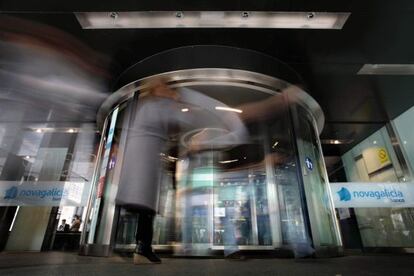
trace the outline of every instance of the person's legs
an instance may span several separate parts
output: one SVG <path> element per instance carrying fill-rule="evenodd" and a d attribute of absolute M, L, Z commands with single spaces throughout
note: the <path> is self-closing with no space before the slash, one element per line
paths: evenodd
<path fill-rule="evenodd" d="M 138 210 L 138 225 L 136 233 L 136 242 L 137 246 L 134 252 L 134 264 L 149 263 L 161 263 L 161 261 L 154 253 L 151 246 L 152 242 L 153 234 L 153 225 L 155 216 L 155 212 L 151 210 Z"/>

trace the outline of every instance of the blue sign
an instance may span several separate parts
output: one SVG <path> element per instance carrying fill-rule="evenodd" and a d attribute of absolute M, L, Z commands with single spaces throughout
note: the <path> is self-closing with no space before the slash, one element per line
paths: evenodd
<path fill-rule="evenodd" d="M 307 168 L 311 171 L 313 170 L 313 164 L 312 160 L 308 157 L 306 157 L 305 160 L 305 164 Z"/>
<path fill-rule="evenodd" d="M 15 186 L 14 186 L 10 188 L 5 191 L 5 194 L 4 199 L 15 199 L 17 197 L 18 191 L 17 187 Z"/>
<path fill-rule="evenodd" d="M 17 198 L 18 197 L 20 198 L 18 199 L 25 198 L 34 198 L 43 199 L 47 197 L 51 197 L 49 198 L 54 201 L 58 201 L 62 200 L 62 197 L 67 197 L 67 196 L 69 192 L 65 187 L 63 184 L 62 187 L 56 188 L 51 188 L 39 189 L 35 188 L 23 189 L 18 189 L 18 187 L 17 186 L 13 186 L 6 190 L 4 195 L 4 199 L 12 200 Z"/>
<path fill-rule="evenodd" d="M 340 199 L 340 201 L 347 201 L 351 200 L 351 197 L 355 198 L 358 199 L 370 198 L 378 200 L 385 198 L 393 202 L 404 202 L 404 193 L 395 189 L 391 190 L 386 189 L 376 190 L 361 190 L 363 191 L 353 190 L 352 193 L 352 197 L 351 193 L 347 188 L 343 187 L 337 192 L 337 193 Z"/>
<path fill-rule="evenodd" d="M 351 194 L 347 188 L 343 187 L 336 193 L 339 195 L 340 201 L 347 201 L 351 200 Z"/>
<path fill-rule="evenodd" d="M 409 183 L 405 182 L 401 183 L 389 183 L 361 182 L 351 182 L 347 183 L 330 183 L 332 197 L 336 208 L 340 208 L 379 207 L 409 207 L 414 206 L 414 183 Z"/>
<path fill-rule="evenodd" d="M 74 182 L 52 181 L 25 182 L 9 181 L 0 181 L 0 206 L 81 206 L 85 206 L 88 199 L 90 183 L 88 182 Z"/>

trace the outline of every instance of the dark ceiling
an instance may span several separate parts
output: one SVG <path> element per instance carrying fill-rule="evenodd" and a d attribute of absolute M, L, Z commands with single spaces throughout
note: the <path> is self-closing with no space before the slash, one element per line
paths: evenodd
<path fill-rule="evenodd" d="M 287 63 L 301 74 L 310 93 L 321 105 L 326 117 L 326 124 L 321 139 L 352 139 L 355 143 L 346 145 L 324 145 L 324 153 L 331 156 L 339 155 L 401 113 L 414 105 L 414 78 L 410 76 L 364 76 L 356 74 L 363 64 L 414 63 L 414 40 L 413 36 L 414 16 L 414 1 L 311 1 L 307 0 L 277 1 L 140 1 L 37 1 L 3 0 L 0 4 L 0 10 L 4 13 L 54 26 L 73 35 L 97 51 L 107 56 L 109 60 L 108 69 L 113 79 L 107 83 L 109 90 L 118 75 L 137 61 L 163 50 L 186 45 L 205 44 L 228 45 L 256 50 L 275 57 Z M 145 10 L 216 10 L 313 11 L 350 12 L 352 13 L 342 30 L 245 29 L 135 29 L 83 30 L 72 13 L 76 11 L 143 11 Z"/>

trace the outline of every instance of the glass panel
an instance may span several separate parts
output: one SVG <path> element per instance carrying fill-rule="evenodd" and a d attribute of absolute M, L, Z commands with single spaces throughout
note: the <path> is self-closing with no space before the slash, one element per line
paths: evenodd
<path fill-rule="evenodd" d="M 250 175 L 250 180 L 253 186 L 253 192 L 255 205 L 254 207 L 256 212 L 257 226 L 257 231 L 258 245 L 272 245 L 273 243 L 272 237 L 270 217 L 269 206 L 269 198 L 267 192 L 266 177 L 264 171 L 257 171 Z"/>
<path fill-rule="evenodd" d="M 387 130 L 383 127 L 353 148 L 342 156 L 344 166 L 348 180 L 354 182 L 395 182 L 409 180 L 410 176 L 403 173 L 391 143 Z M 414 215 L 413 208 L 354 208 L 362 242 L 364 247 L 410 247 L 414 246 L 414 237 L 412 229 L 414 228 Z M 386 151 L 388 157 L 385 163 L 377 161 L 377 153 L 379 149 Z M 400 123 L 405 122 L 405 118 L 398 118 L 398 126 L 404 126 Z M 406 125 L 402 130 L 396 129 L 406 134 Z M 408 136 L 402 136 L 401 138 L 402 142 Z"/>
<path fill-rule="evenodd" d="M 333 214 L 333 206 L 331 202 L 329 188 L 322 156 L 320 150 L 318 137 L 313 119 L 303 107 L 297 105 L 297 133 L 299 156 L 302 166 L 303 179 L 312 231 L 315 246 L 321 246 L 340 245 L 339 237 L 335 223 L 335 218 Z"/>
<path fill-rule="evenodd" d="M 192 254 L 193 255 L 205 254 L 211 248 L 212 238 L 213 209 L 212 200 L 212 188 L 214 185 L 216 169 L 213 165 L 214 154 L 208 151 L 196 155 L 190 156 L 179 161 L 180 165 L 177 169 L 181 177 L 177 181 L 177 228 L 179 232 L 177 237 L 182 246 L 176 253 Z"/>
<path fill-rule="evenodd" d="M 215 205 L 214 214 L 214 245 L 227 245 L 231 244 L 244 245 L 249 245 L 256 244 L 253 239 L 252 222 L 252 206 L 253 199 L 252 186 L 249 182 L 248 171 L 240 172 L 228 173 L 223 172 L 219 174 L 214 190 L 215 196 L 214 207 Z"/>
<path fill-rule="evenodd" d="M 96 130 L 94 124 L 54 123 L 46 123 L 42 124 L 0 124 L 0 142 L 4 147 L 0 154 L 0 191 L 7 194 L 0 199 L 0 213 L 5 214 L 13 220 L 2 220 L 2 229 L 7 229 L 9 233 L 0 233 L 5 250 L 44 250 L 55 249 L 76 250 L 79 244 L 80 232 L 83 231 L 84 225 L 82 217 L 83 209 L 87 202 L 94 163 L 94 151 L 97 140 Z M 69 230 L 72 238 L 69 240 Z M 28 226 L 32 231 L 28 232 Z M 14 136 L 14 140 L 9 136 Z M 75 219 L 75 215 L 80 217 Z"/>
<path fill-rule="evenodd" d="M 414 132 L 412 128 L 412 123 L 414 116 L 414 107 L 411 108 L 399 116 L 395 119 L 393 121 L 394 126 L 399 138 L 400 145 L 403 150 L 406 159 L 411 170 L 412 175 L 414 171 Z M 405 180 L 408 181 L 408 179 Z"/>

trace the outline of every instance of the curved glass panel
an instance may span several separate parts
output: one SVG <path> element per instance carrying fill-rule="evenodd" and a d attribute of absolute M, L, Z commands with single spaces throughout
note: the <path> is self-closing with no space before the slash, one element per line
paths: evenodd
<path fill-rule="evenodd" d="M 316 247 L 325 246 L 337 246 L 341 245 L 334 213 L 326 170 L 321 151 L 319 139 L 315 129 L 315 125 L 314 120 L 306 109 L 299 105 L 295 107 L 296 114 L 297 136 L 299 157 L 302 169 L 304 187 L 308 210 L 311 225 L 314 244 Z"/>
<path fill-rule="evenodd" d="M 175 96 L 160 94 L 155 95 L 144 91 L 126 102 L 107 119 L 107 133 L 101 153 L 101 167 L 97 173 L 96 193 L 101 195 L 92 205 L 99 201 L 101 206 L 92 208 L 89 243 L 100 242 L 119 250 L 130 250 L 134 248 L 138 216 L 124 208 L 125 205 L 136 204 L 158 211 L 154 226 L 153 246 L 159 250 L 164 249 L 172 251 L 178 255 L 208 255 L 220 253 L 229 254 L 241 250 L 265 250 L 288 249 L 298 257 L 315 253 L 314 246 L 322 244 L 339 245 L 330 206 L 310 205 L 310 194 L 325 195 L 326 180 L 321 175 L 303 186 L 304 182 L 299 155 L 304 151 L 304 142 L 297 143 L 290 110 L 291 102 L 284 92 L 271 92 L 240 84 L 227 84 L 212 81 L 189 85 L 176 85 Z M 312 146 L 315 171 L 324 169 L 315 166 L 321 160 L 317 130 L 314 124 L 309 124 L 307 114 L 297 113 L 298 117 L 304 116 L 306 127 L 299 135 L 314 135 L 307 143 Z M 315 234 L 309 220 L 315 220 L 320 234 L 315 245 Z M 322 210 L 325 214 L 322 218 L 312 217 L 314 213 Z M 103 193 L 101 180 L 103 176 L 105 183 Z M 115 123 L 113 138 L 109 137 Z M 310 186 L 318 191 L 310 193 Z"/>

